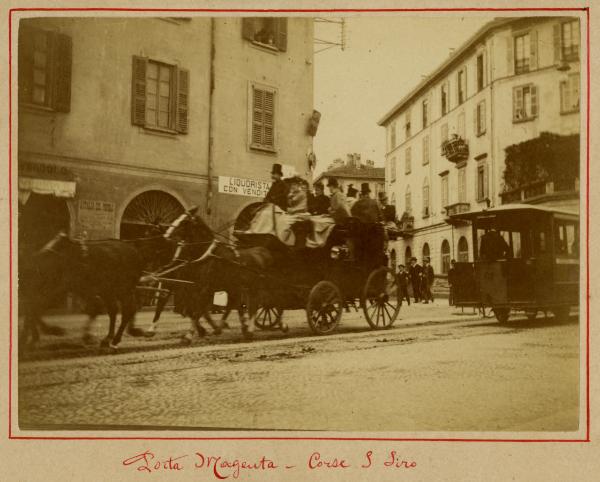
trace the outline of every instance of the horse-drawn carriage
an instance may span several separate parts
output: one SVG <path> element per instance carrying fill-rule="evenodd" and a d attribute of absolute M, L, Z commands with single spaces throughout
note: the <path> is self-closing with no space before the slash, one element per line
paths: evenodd
<path fill-rule="evenodd" d="M 233 227 L 234 242 L 217 239 L 204 223 L 195 213 L 187 213 L 174 223 L 167 236 L 178 241 L 183 246 L 197 246 L 195 254 L 182 262 L 189 268 L 195 266 L 195 276 L 198 287 L 206 292 L 204 305 L 218 291 L 227 291 L 231 307 L 239 309 L 241 318 L 248 313 L 258 328 L 287 328 L 281 320 L 284 310 L 306 309 L 308 325 L 314 333 L 319 335 L 331 333 L 339 324 L 344 310 L 359 303 L 369 325 L 375 329 L 390 327 L 397 318 L 400 308 L 397 283 L 393 272 L 387 268 L 385 249 L 385 230 L 382 224 L 365 224 L 352 217 L 337 225 L 327 216 L 312 216 L 290 217 L 272 204 L 254 203 L 241 212 Z M 255 229 L 259 212 L 263 217 L 261 228 Z M 207 315 L 206 308 L 196 310 Z M 162 279 L 159 272 L 153 278 Z M 268 222 L 265 229 L 265 214 Z M 283 235 L 280 226 L 285 226 Z"/>

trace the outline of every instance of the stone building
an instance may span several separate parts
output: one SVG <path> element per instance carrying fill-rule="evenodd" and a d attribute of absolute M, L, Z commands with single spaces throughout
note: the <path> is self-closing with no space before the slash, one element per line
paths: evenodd
<path fill-rule="evenodd" d="M 335 177 L 338 181 L 340 186 L 345 193 L 350 185 L 359 191 L 362 183 L 368 183 L 370 188 L 372 197 L 377 198 L 379 192 L 385 191 L 385 167 L 375 167 L 374 162 L 370 160 L 366 160 L 363 164 L 361 160 L 361 155 L 357 153 L 349 153 L 345 162 L 341 159 L 336 159 L 328 166 L 327 170 L 318 175 L 315 179 L 315 183 L 319 181 L 326 185 L 328 177 Z"/>
<path fill-rule="evenodd" d="M 153 223 L 167 224 L 186 208 L 196 204 L 211 226 L 218 229 L 226 226 L 244 206 L 261 198 L 269 187 L 271 164 L 277 163 L 310 179 L 313 133 L 309 130 L 313 107 L 313 26 L 311 18 L 215 18 L 201 17 L 187 18 L 45 17 L 20 20 L 18 44 L 18 149 L 19 245 L 39 246 L 61 229 L 90 238 L 141 236 Z"/>
<path fill-rule="evenodd" d="M 452 226 L 445 222 L 448 215 L 462 211 L 476 210 L 509 202 L 530 202 L 550 204 L 577 210 L 579 202 L 578 150 L 562 162 L 569 165 L 570 176 L 563 176 L 556 171 L 544 172 L 534 179 L 518 176 L 509 183 L 505 163 L 508 147 L 550 138 L 570 141 L 577 149 L 580 129 L 580 36 L 578 19 L 561 17 L 533 17 L 529 18 L 498 18 L 486 24 L 389 111 L 378 123 L 386 129 L 386 186 L 404 230 L 404 237 L 392 245 L 398 261 L 414 256 L 420 260 L 429 255 L 436 273 L 446 274 L 452 257 L 460 261 L 473 260 L 470 226 Z"/>

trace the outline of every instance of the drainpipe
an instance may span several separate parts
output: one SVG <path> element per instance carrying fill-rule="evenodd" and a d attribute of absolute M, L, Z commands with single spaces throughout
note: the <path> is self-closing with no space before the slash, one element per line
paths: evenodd
<path fill-rule="evenodd" d="M 213 187 L 214 153 L 214 100 L 215 78 L 214 68 L 215 58 L 215 32 L 216 26 L 214 18 L 210 18 L 210 65 L 209 88 L 208 137 L 208 157 L 207 174 L 208 182 L 207 187 L 206 212 L 209 216 L 212 211 Z"/>
<path fill-rule="evenodd" d="M 495 81 L 492 77 L 494 71 L 492 63 L 493 63 L 493 55 L 490 55 L 490 51 L 493 51 L 493 45 L 494 41 L 492 38 L 492 48 L 488 50 L 489 66 L 488 76 L 490 87 L 490 156 L 491 184 L 490 188 L 491 194 L 490 198 L 492 207 L 496 206 L 496 168 L 495 145 L 494 127 L 495 123 L 494 110 L 494 85 Z"/>

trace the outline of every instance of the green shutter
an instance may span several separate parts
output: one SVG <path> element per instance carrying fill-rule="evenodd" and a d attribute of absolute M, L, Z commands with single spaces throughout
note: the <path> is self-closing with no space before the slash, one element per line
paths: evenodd
<path fill-rule="evenodd" d="M 287 51 L 287 34 L 288 18 L 284 17 L 276 19 L 276 45 L 279 51 Z"/>
<path fill-rule="evenodd" d="M 143 126 L 145 125 L 146 95 L 146 73 L 147 59 L 139 56 L 133 56 L 132 67 L 132 99 L 131 103 L 132 111 L 132 124 Z"/>
<path fill-rule="evenodd" d="M 522 87 L 514 87 L 513 90 L 513 119 L 518 120 L 523 118 L 523 94 Z"/>
<path fill-rule="evenodd" d="M 72 42 L 69 36 L 62 34 L 54 34 L 54 39 L 53 43 L 54 49 L 54 53 L 53 57 L 54 63 L 54 70 L 53 74 L 54 80 L 53 106 L 56 111 L 63 112 L 70 112 L 71 94 L 72 51 Z"/>
<path fill-rule="evenodd" d="M 188 133 L 189 103 L 189 70 L 179 68 L 176 70 L 177 76 L 177 85 L 176 106 L 176 131 L 184 134 Z"/>
<path fill-rule="evenodd" d="M 533 85 L 530 86 L 531 104 L 531 115 L 535 118 L 538 114 L 538 102 L 537 87 Z"/>

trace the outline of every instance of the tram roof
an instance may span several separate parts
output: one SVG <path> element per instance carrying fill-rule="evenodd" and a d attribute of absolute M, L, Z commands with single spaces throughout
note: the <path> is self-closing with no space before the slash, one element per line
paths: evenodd
<path fill-rule="evenodd" d="M 568 216 L 574 218 L 579 219 L 579 213 L 563 209 L 558 209 L 548 206 L 539 205 L 521 204 L 516 203 L 512 204 L 506 204 L 491 208 L 480 210 L 454 214 L 449 217 L 449 221 L 471 221 L 475 219 L 497 216 L 524 215 L 532 216 L 548 214 Z"/>

